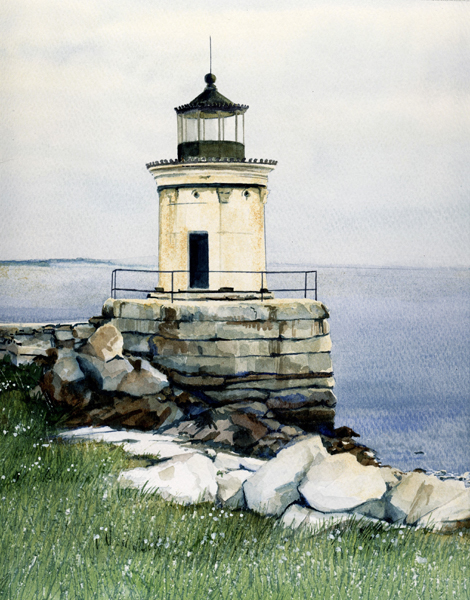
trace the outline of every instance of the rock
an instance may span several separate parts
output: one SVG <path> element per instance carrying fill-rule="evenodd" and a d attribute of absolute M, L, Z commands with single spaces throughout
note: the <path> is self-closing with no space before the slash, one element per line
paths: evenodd
<path fill-rule="evenodd" d="M 178 371 L 184 375 L 208 375 L 212 377 L 236 376 L 241 377 L 248 373 L 266 373 L 284 375 L 303 373 L 310 375 L 319 373 L 326 378 L 330 377 L 332 370 L 332 363 L 329 353 L 303 354 L 272 356 L 256 356 L 224 357 L 223 361 L 220 357 L 216 357 L 193 355 L 184 353 L 176 354 L 170 344 L 168 348 L 168 354 L 154 356 L 153 362 L 168 369 Z"/>
<path fill-rule="evenodd" d="M 60 384 L 76 382 L 84 379 L 84 375 L 80 368 L 79 364 L 75 355 L 73 354 L 67 355 L 62 357 L 59 353 L 59 357 L 53 368 L 54 379 L 60 382 Z"/>
<path fill-rule="evenodd" d="M 254 472 L 263 466 L 268 461 L 251 457 L 246 457 L 231 453 L 220 452 L 216 454 L 214 464 L 217 470 L 228 471 L 243 469 Z"/>
<path fill-rule="evenodd" d="M 396 486 L 401 480 L 403 473 L 398 469 L 390 467 L 380 467 L 380 473 L 383 479 L 386 484 L 388 489 Z"/>
<path fill-rule="evenodd" d="M 108 323 L 98 328 L 88 340 L 88 342 L 81 352 L 88 354 L 101 360 L 106 362 L 118 357 L 122 357 L 123 345 L 123 335 L 118 331 L 114 325 Z"/>
<path fill-rule="evenodd" d="M 268 398 L 268 393 L 262 391 L 246 388 L 248 389 L 228 389 L 216 391 L 206 390 L 205 395 L 214 401 L 221 404 L 236 403 L 242 401 L 251 399 L 256 400 L 264 400 Z"/>
<path fill-rule="evenodd" d="M 54 359 L 48 367 L 49 369 L 42 376 L 40 382 L 40 388 L 52 402 L 62 405 L 67 405 L 75 408 L 79 407 L 83 408 L 89 401 L 91 397 L 91 391 L 87 388 L 84 374 L 80 367 L 74 352 L 70 350 L 58 350 L 54 349 Z"/>
<path fill-rule="evenodd" d="M 265 405 L 256 402 L 250 403 L 245 402 L 212 409 L 206 408 L 194 417 L 194 428 L 185 428 L 185 434 L 189 435 L 196 441 L 206 442 L 210 441 L 239 449 L 244 451 L 254 446 L 268 432 L 268 428 L 263 424 L 260 418 L 267 410 Z M 176 402 L 180 404 L 179 397 Z"/>
<path fill-rule="evenodd" d="M 70 327 L 58 329 L 55 330 L 55 337 L 58 342 L 62 342 L 69 341 L 74 339 L 71 326 Z"/>
<path fill-rule="evenodd" d="M 326 514 L 315 510 L 300 506 L 297 504 L 292 504 L 283 515 L 280 521 L 283 526 L 295 529 L 301 527 L 315 533 L 325 528 L 354 518 L 350 513 L 332 513 Z"/>
<path fill-rule="evenodd" d="M 95 332 L 96 328 L 92 325 L 87 323 L 81 324 L 76 324 L 72 330 L 72 336 L 78 340 L 87 340 Z"/>
<path fill-rule="evenodd" d="M 132 372 L 133 368 L 127 359 L 117 355 L 106 362 L 93 356 L 84 354 L 78 354 L 77 359 L 81 368 L 86 375 L 93 379 L 100 389 L 106 391 L 117 391 L 120 383 L 128 373 Z"/>
<path fill-rule="evenodd" d="M 46 356 L 48 350 L 52 349 L 52 340 L 32 340 L 27 344 L 23 344 L 15 341 L 11 342 L 6 345 L 6 352 L 10 355 L 11 362 L 15 367 L 23 364 L 31 364 L 36 357 L 41 356 Z"/>
<path fill-rule="evenodd" d="M 120 482 L 123 487 L 132 487 L 150 492 L 155 491 L 165 499 L 186 505 L 204 502 L 214 502 L 217 494 L 216 472 L 213 462 L 209 458 L 198 452 L 192 454 L 176 457 L 161 464 L 146 468 L 137 468 L 123 472 L 120 476 Z"/>
<path fill-rule="evenodd" d="M 360 434 L 356 433 L 354 430 L 347 426 L 342 426 L 333 430 L 333 433 L 336 438 L 360 437 Z"/>
<path fill-rule="evenodd" d="M 465 490 L 465 486 L 463 482 L 449 480 L 444 482 L 434 476 L 430 476 L 423 473 L 413 472 L 404 475 L 400 483 L 392 489 L 388 499 L 389 505 L 389 516 L 393 522 L 404 519 L 407 524 L 414 524 L 426 515 L 443 505 L 451 501 L 458 496 Z"/>
<path fill-rule="evenodd" d="M 434 531 L 451 532 L 461 528 L 470 528 L 470 489 L 466 488 L 464 491 L 449 502 L 432 511 L 425 516 L 420 518 L 417 524 L 420 527 L 426 527 L 430 528 Z"/>
<path fill-rule="evenodd" d="M 134 362 L 134 370 L 125 375 L 119 384 L 117 390 L 130 395 L 139 397 L 145 395 L 156 394 L 160 392 L 169 385 L 165 375 L 150 365 L 148 361 L 139 359 Z"/>
<path fill-rule="evenodd" d="M 243 491 L 243 483 L 253 474 L 248 471 L 244 470 L 235 470 L 225 474 L 218 474 L 216 481 L 218 485 L 217 499 L 222 506 L 226 506 L 232 509 L 243 508 L 245 507 L 245 501 Z"/>
<path fill-rule="evenodd" d="M 380 499 L 368 501 L 360 505 L 354 509 L 354 512 L 365 517 L 374 518 L 379 520 L 383 520 L 387 521 L 389 516 L 389 506 L 387 500 L 383 498 Z"/>
<path fill-rule="evenodd" d="M 266 426 L 261 423 L 255 415 L 249 414 L 245 414 L 236 412 L 231 415 L 231 420 L 234 425 L 240 428 L 236 435 L 234 437 L 234 441 L 236 445 L 242 448 L 250 447 L 260 439 L 267 434 L 268 430 Z"/>
<path fill-rule="evenodd" d="M 322 406 L 313 407 L 285 410 L 275 410 L 276 418 L 282 423 L 301 427 L 305 431 L 309 431 L 314 432 L 318 430 L 320 426 L 330 425 L 334 424 L 335 410 L 336 409 Z"/>
<path fill-rule="evenodd" d="M 287 436 L 291 438 L 304 434 L 304 430 L 299 427 L 295 426 L 289 426 L 285 425 L 287 426 L 282 426 L 279 431 Z"/>
<path fill-rule="evenodd" d="M 366 467 L 359 464 L 353 455 L 346 453 L 329 456 L 322 462 L 313 464 L 309 469 L 299 487 L 299 491 L 310 507 L 323 512 L 329 512 L 350 510 L 370 500 L 381 498 L 387 490 L 385 483 L 378 468 L 370 466 Z"/>
<path fill-rule="evenodd" d="M 170 441 L 139 440 L 131 439 L 129 441 L 125 441 L 122 446 L 125 451 L 136 456 L 151 456 L 156 457 L 161 460 L 171 458 L 182 455 L 193 454 L 195 451 L 185 447 L 180 444 Z"/>
<path fill-rule="evenodd" d="M 167 426 L 182 418 L 183 414 L 176 405 L 172 402 L 165 401 L 163 397 L 145 397 L 137 400 L 126 398 L 116 402 L 113 408 L 106 414 L 100 416 L 99 421 L 110 425 L 121 426 L 146 430 L 156 430 L 164 425 Z"/>
<path fill-rule="evenodd" d="M 149 336 L 140 335 L 132 333 L 123 333 L 123 346 L 125 350 L 133 354 L 136 353 L 146 354 L 150 352 L 149 341 Z"/>
<path fill-rule="evenodd" d="M 287 410 L 298 409 L 308 407 L 326 406 L 331 407 L 336 406 L 336 398 L 331 389 L 327 389 L 307 388 L 298 388 L 283 390 L 271 393 L 270 397 L 266 404 L 271 409 L 276 413 Z"/>
<path fill-rule="evenodd" d="M 262 514 L 280 516 L 288 506 L 301 498 L 297 489 L 299 483 L 312 464 L 325 460 L 327 453 L 322 444 L 320 436 L 312 436 L 280 451 L 277 456 L 263 465 L 244 485 L 245 496 L 248 508 Z"/>
<path fill-rule="evenodd" d="M 281 426 L 280 422 L 274 419 L 264 418 L 260 418 L 259 422 L 266 427 L 269 431 L 274 432 L 278 431 L 281 427 Z"/>

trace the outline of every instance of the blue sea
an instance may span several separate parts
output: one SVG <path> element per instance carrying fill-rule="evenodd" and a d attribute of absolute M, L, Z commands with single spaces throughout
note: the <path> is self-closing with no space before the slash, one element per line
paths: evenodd
<path fill-rule="evenodd" d="M 360 441 L 376 450 L 382 463 L 409 470 L 419 467 L 429 471 L 445 470 L 449 473 L 462 474 L 470 469 L 470 270 L 458 268 L 427 269 L 344 267 L 318 267 L 318 298 L 329 308 L 337 398 L 336 426 L 348 425 L 361 434 Z M 111 273 L 114 268 L 157 268 L 155 259 L 119 263 L 115 261 L 59 260 L 16 263 L 0 263 L 0 322 L 46 323 L 87 321 L 91 316 L 100 314 L 102 304 L 110 295 Z M 157 285 L 153 274 L 136 275 L 121 273 L 119 281 L 123 287 L 150 289 Z M 301 275 L 286 286 L 278 277 L 269 282 L 271 287 L 304 287 Z M 308 269 L 307 265 L 270 265 L 278 269 Z M 121 293 L 123 297 L 139 294 Z"/>

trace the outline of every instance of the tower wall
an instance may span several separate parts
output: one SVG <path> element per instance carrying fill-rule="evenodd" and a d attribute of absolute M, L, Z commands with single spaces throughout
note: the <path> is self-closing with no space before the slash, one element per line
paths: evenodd
<path fill-rule="evenodd" d="M 259 291 L 262 286 L 260 271 L 266 271 L 264 216 L 264 208 L 267 196 L 267 176 L 273 167 L 268 165 L 237 163 L 219 164 L 215 162 L 201 165 L 176 164 L 155 166 L 150 169 L 157 183 L 159 195 L 159 271 L 186 271 L 174 275 L 173 288 L 184 290 L 189 288 L 189 233 L 207 233 L 209 249 L 209 290 L 216 291 L 222 288 L 230 287 L 238 291 Z M 159 286 L 167 290 L 171 289 L 171 274 L 160 274 Z M 256 271 L 252 274 L 233 273 L 234 271 Z M 217 271 L 228 271 L 232 273 L 215 273 Z"/>

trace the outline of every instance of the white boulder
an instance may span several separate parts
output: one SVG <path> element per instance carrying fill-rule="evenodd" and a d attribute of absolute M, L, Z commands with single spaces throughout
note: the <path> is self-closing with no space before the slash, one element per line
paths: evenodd
<path fill-rule="evenodd" d="M 450 532 L 463 527 L 470 528 L 470 488 L 466 488 L 462 493 L 449 502 L 432 511 L 425 516 L 420 518 L 417 525 L 421 527 L 430 527 L 435 531 Z"/>
<path fill-rule="evenodd" d="M 235 470 L 225 474 L 218 474 L 216 479 L 218 486 L 217 498 L 222 506 L 226 506 L 233 509 L 245 507 L 245 501 L 243 491 L 243 483 L 253 475 L 250 472 L 245 470 Z"/>
<path fill-rule="evenodd" d="M 390 510 L 390 516 L 393 521 L 404 519 L 407 524 L 414 524 L 431 512 L 449 502 L 464 492 L 465 486 L 463 482 L 453 480 L 441 481 L 436 477 L 417 472 L 412 472 L 404 475 L 401 482 L 397 486 L 393 488 L 388 499 Z"/>
<path fill-rule="evenodd" d="M 381 498 L 387 490 L 386 484 L 378 468 L 373 466 L 362 466 L 351 453 L 342 453 L 327 457 L 323 462 L 312 464 L 299 487 L 299 491 L 305 499 L 310 507 L 322 512 L 329 512 L 350 510 L 367 501 Z"/>
<path fill-rule="evenodd" d="M 216 470 L 210 458 L 198 452 L 183 456 L 179 456 L 157 465 L 146 468 L 137 468 L 123 472 L 120 476 L 120 482 L 122 486 L 136 488 L 150 492 L 155 491 L 165 499 L 186 505 L 204 502 L 215 502 L 217 493 Z"/>
<path fill-rule="evenodd" d="M 299 500 L 300 496 L 297 487 L 312 464 L 320 463 L 328 456 L 319 435 L 313 435 L 292 445 L 280 451 L 278 455 L 259 468 L 253 476 L 244 483 L 244 492 L 248 508 L 262 514 L 279 516 L 284 512 L 287 506 Z"/>

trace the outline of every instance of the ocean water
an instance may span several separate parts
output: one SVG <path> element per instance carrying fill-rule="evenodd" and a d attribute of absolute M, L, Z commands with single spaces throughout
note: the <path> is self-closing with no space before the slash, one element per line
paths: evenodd
<path fill-rule="evenodd" d="M 337 396 L 338 400 L 336 426 L 348 425 L 361 434 L 360 441 L 376 450 L 382 462 L 407 470 L 416 468 L 460 474 L 470 470 L 470 269 L 426 269 L 318 267 L 318 298 L 329 308 Z M 155 263 L 136 264 L 80 261 L 46 261 L 42 263 L 0 263 L 0 322 L 80 322 L 100 313 L 102 304 L 110 295 L 111 271 L 116 267 L 156 268 Z M 122 286 L 150 289 L 156 285 L 154 274 L 123 274 L 119 278 Z M 287 279 L 274 275 L 269 282 L 271 288 L 303 287 L 303 278 L 297 275 Z M 271 266 L 280 269 L 309 269 L 307 265 Z M 121 293 L 122 297 L 139 296 L 139 294 Z"/>

